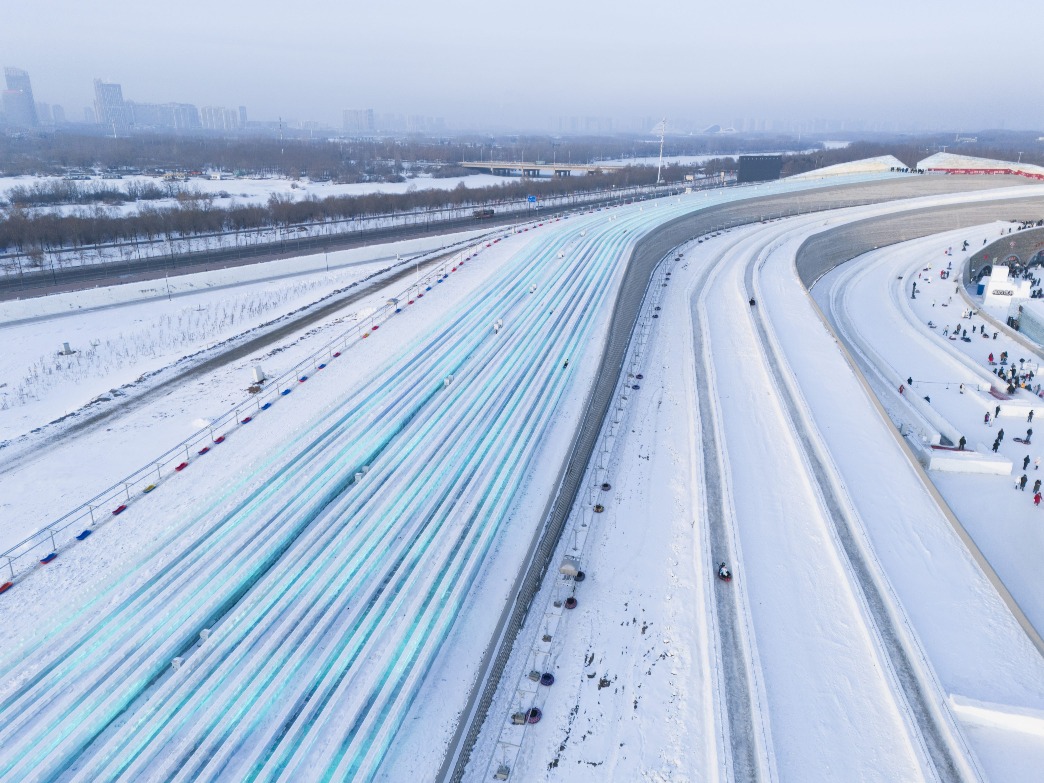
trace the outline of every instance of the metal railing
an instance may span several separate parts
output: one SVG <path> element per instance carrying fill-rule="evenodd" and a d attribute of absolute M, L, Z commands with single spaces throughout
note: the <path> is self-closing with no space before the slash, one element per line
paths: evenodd
<path fill-rule="evenodd" d="M 373 330 L 414 301 L 411 291 L 423 295 L 422 286 L 430 290 L 433 279 L 441 279 L 451 262 L 446 261 L 428 272 L 384 304 L 276 377 L 265 380 L 262 389 L 212 420 L 209 424 L 57 519 L 43 526 L 31 535 L 0 553 L 0 565 L 8 570 L 8 581 L 13 581 L 40 561 L 44 562 L 74 541 L 86 539 L 97 525 L 123 513 L 134 500 L 156 489 L 163 480 L 185 469 L 193 460 L 203 456 L 237 430 L 309 378 L 310 373 L 323 369 L 354 343 L 370 336 Z M 383 271 L 417 265 L 446 254 L 449 248 L 441 248 L 412 257 L 406 258 Z M 456 248 L 470 248 L 462 260 L 467 261 L 482 251 L 486 242 L 484 238 L 457 243 Z"/>

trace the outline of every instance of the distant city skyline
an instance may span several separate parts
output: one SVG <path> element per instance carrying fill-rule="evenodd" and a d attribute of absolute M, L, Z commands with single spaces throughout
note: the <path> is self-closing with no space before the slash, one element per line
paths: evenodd
<path fill-rule="evenodd" d="M 649 8 L 608 0 L 596 8 L 534 0 L 522 7 L 475 6 L 455 0 L 434 4 L 398 0 L 363 10 L 326 0 L 292 8 L 269 1 L 210 3 L 188 0 L 168 6 L 109 0 L 101 5 L 58 0 L 44 5 L 18 4 L 0 31 L 0 60 L 30 73 L 37 100 L 62 106 L 68 119 L 79 119 L 87 106 L 98 114 L 92 80 L 121 84 L 126 100 L 146 104 L 229 108 L 248 106 L 254 119 L 292 121 L 337 129 L 344 127 L 344 112 L 372 109 L 377 115 L 442 118 L 445 128 L 543 130 L 594 120 L 636 133 L 642 118 L 667 116 L 675 128 L 747 125 L 768 131 L 799 128 L 912 130 L 1044 127 L 1044 105 L 1026 90 L 1025 79 L 1040 69 L 1029 41 L 991 48 L 989 57 L 975 49 L 979 31 L 1039 18 L 1039 10 L 1027 0 L 1004 0 L 993 6 L 953 0 L 942 10 L 882 0 L 870 10 L 841 12 L 825 0 L 806 0 L 786 7 L 765 3 L 733 7 L 699 7 L 673 0 Z"/>

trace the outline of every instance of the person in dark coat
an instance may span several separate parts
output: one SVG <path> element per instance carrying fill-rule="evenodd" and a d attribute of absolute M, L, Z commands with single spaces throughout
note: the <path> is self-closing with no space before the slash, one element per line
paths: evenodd
<path fill-rule="evenodd" d="M 1023 469 L 1026 470 L 1030 461 L 1030 457 L 1031 456 L 1027 455 L 1024 458 Z"/>
<path fill-rule="evenodd" d="M 958 445 L 958 450 L 965 450 L 966 442 L 967 444 L 966 438 L 962 435 L 959 440 Z M 1029 458 L 1027 455 L 1026 461 L 1029 462 Z M 1024 468 L 1025 470 L 1025 465 Z"/>
<path fill-rule="evenodd" d="M 995 417 L 999 417 L 999 416 L 1001 409 L 999 405 L 997 405 L 995 409 Z"/>
<path fill-rule="evenodd" d="M 1032 422 L 1034 414 L 1034 410 L 1031 409 L 1028 414 L 1027 421 L 1027 423 Z"/>
<path fill-rule="evenodd" d="M 1020 490 L 1024 491 L 1028 478 L 1026 474 L 1023 474 L 1019 481 L 1019 486 Z"/>
<path fill-rule="evenodd" d="M 1025 439 L 1024 439 L 1026 443 L 1030 443 L 1033 431 L 1032 428 L 1028 428 L 1026 434 Z"/>
<path fill-rule="evenodd" d="M 1042 482 L 1041 479 L 1037 479 L 1034 483 L 1033 488 L 1034 493 L 1036 493 L 1040 491 L 1041 486 Z"/>
<path fill-rule="evenodd" d="M 992 446 L 992 450 L 995 454 L 997 452 L 1000 444 L 999 445 L 999 440 L 995 440 Z"/>
<path fill-rule="evenodd" d="M 1004 430 L 1002 427 L 998 432 L 997 438 L 998 442 L 1002 442 L 1004 438 Z"/>

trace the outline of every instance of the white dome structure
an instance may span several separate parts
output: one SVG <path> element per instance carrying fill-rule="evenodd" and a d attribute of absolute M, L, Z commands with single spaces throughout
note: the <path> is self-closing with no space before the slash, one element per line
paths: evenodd
<path fill-rule="evenodd" d="M 816 179 L 825 177 L 872 173 L 885 173 L 906 170 L 906 164 L 891 155 L 887 155 L 837 164 L 797 174 L 787 178 L 789 180 L 801 180 Z"/>

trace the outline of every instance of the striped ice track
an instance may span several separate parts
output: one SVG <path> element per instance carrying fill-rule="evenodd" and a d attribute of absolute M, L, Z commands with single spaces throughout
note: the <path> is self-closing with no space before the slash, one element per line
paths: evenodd
<path fill-rule="evenodd" d="M 704 206 L 756 195 L 813 187 L 822 183 L 779 183 L 667 200 L 569 220 L 511 262 L 425 338 L 406 350 L 333 412 L 294 439 L 254 482 L 256 489 L 231 510 L 192 525 L 193 537 L 176 541 L 126 575 L 94 604 L 0 673 L 8 685 L 0 702 L 0 780 L 373 780 L 499 533 L 572 375 L 562 366 L 587 346 L 601 309 L 611 301 L 630 244 L 654 226 Z M 498 335 L 490 327 L 499 318 L 505 325 Z"/>

